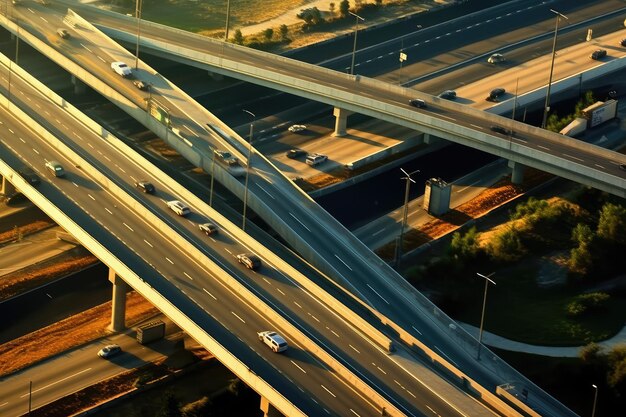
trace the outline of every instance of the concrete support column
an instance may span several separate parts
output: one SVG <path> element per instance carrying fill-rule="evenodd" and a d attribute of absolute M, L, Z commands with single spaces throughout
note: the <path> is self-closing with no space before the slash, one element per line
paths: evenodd
<path fill-rule="evenodd" d="M 109 269 L 109 281 L 113 284 L 112 299 L 112 312 L 110 329 L 117 332 L 125 331 L 125 314 L 126 300 L 127 284 L 122 279 L 118 277 L 113 269 Z"/>
<path fill-rule="evenodd" d="M 431 145 L 429 144 L 433 144 L 439 140 L 439 138 L 426 133 L 424 133 L 424 144 Z"/>
<path fill-rule="evenodd" d="M 511 178 L 511 182 L 514 184 L 521 184 L 523 181 L 524 170 L 525 166 L 517 162 L 512 161 L 508 161 L 508 166 L 512 169 Z"/>
<path fill-rule="evenodd" d="M 280 417 L 281 415 L 269 402 L 265 397 L 261 396 L 260 399 L 260 408 L 264 413 L 264 417 Z"/>
<path fill-rule="evenodd" d="M 74 86 L 74 93 L 77 94 L 83 94 L 86 90 L 86 86 L 84 82 L 83 82 L 74 75 L 71 76 L 71 81 Z"/>
<path fill-rule="evenodd" d="M 336 119 L 335 124 L 335 130 L 333 136 L 337 137 L 341 137 L 346 135 L 346 131 L 347 121 L 348 116 L 352 114 L 352 112 L 347 110 L 335 107 L 333 113 Z"/>
<path fill-rule="evenodd" d="M 5 178 L 7 177 L 2 177 L 2 184 L 0 190 L 0 194 L 6 196 L 10 196 L 14 194 L 15 194 L 16 190 L 14 185 Z"/>

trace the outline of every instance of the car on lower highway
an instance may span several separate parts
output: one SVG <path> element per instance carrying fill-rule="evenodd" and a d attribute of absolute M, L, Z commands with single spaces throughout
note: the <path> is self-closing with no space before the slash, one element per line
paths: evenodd
<path fill-rule="evenodd" d="M 445 90 L 438 95 L 438 97 L 449 100 L 455 100 L 457 96 L 456 91 L 454 90 Z"/>
<path fill-rule="evenodd" d="M 179 216 L 185 216 L 189 214 L 190 213 L 190 209 L 185 204 L 178 200 L 172 200 L 166 202 L 167 206 Z"/>
<path fill-rule="evenodd" d="M 290 149 L 290 150 L 286 152 L 286 156 L 291 159 L 296 159 L 301 157 L 305 157 L 307 156 L 307 152 L 301 149 L 299 149 L 293 148 L 295 149 Z"/>
<path fill-rule="evenodd" d="M 63 167 L 59 162 L 55 161 L 47 161 L 45 165 L 46 169 L 52 173 L 55 177 L 64 177 L 65 175 L 65 171 Z"/>
<path fill-rule="evenodd" d="M 21 177 L 27 181 L 30 185 L 35 186 L 39 185 L 41 181 L 39 177 L 32 168 L 28 167 L 24 167 L 19 170 L 19 173 Z"/>
<path fill-rule="evenodd" d="M 122 350 L 120 346 L 116 344 L 111 344 L 104 347 L 100 350 L 98 352 L 98 356 L 102 358 L 107 359 L 116 355 L 117 355 L 122 352 Z"/>
<path fill-rule="evenodd" d="M 145 91 L 147 91 L 150 87 L 151 86 L 147 83 L 143 81 L 139 80 L 134 80 L 133 83 L 134 86 L 140 90 Z"/>
<path fill-rule="evenodd" d="M 257 270 L 261 265 L 261 260 L 256 254 L 252 253 L 241 253 L 236 256 L 238 262 L 242 264 L 247 268 L 251 270 Z"/>
<path fill-rule="evenodd" d="M 287 129 L 291 132 L 294 133 L 303 131 L 307 129 L 307 127 L 306 125 L 294 124 L 296 125 L 292 125 Z"/>

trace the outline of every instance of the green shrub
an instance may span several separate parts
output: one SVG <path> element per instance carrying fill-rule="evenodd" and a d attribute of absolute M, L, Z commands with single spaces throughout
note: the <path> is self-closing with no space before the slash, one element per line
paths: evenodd
<path fill-rule="evenodd" d="M 606 304 L 610 297 L 608 294 L 600 292 L 578 295 L 573 301 L 567 304 L 566 309 L 567 314 L 572 317 L 579 317 L 592 312 L 598 311 L 605 307 Z"/>
<path fill-rule="evenodd" d="M 482 251 L 478 241 L 478 233 L 476 227 L 471 227 L 465 234 L 461 234 L 461 232 L 455 232 L 453 235 L 449 250 L 450 255 L 461 261 L 466 260 L 472 260 L 477 258 Z"/>
<path fill-rule="evenodd" d="M 526 250 L 521 241 L 520 232 L 512 227 L 510 227 L 495 236 L 486 248 L 487 253 L 494 261 L 507 262 L 512 262 L 521 258 L 526 252 Z"/>

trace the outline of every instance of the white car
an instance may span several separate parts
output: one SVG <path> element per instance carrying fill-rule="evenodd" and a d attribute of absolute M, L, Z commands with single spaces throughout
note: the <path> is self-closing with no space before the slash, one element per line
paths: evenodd
<path fill-rule="evenodd" d="M 291 125 L 288 129 L 291 133 L 299 132 L 303 131 L 307 129 L 307 127 L 308 126 L 304 125 L 294 124 L 296 125 Z"/>
<path fill-rule="evenodd" d="M 178 215 L 181 216 L 185 216 L 189 214 L 190 210 L 185 204 L 178 200 L 173 200 L 171 201 L 167 201 L 166 203 L 168 207 Z"/>
<path fill-rule="evenodd" d="M 107 359 L 120 353 L 121 353 L 122 350 L 120 346 L 116 344 L 110 344 L 112 345 L 108 345 L 103 348 L 98 352 L 98 356 L 102 358 Z"/>
<path fill-rule="evenodd" d="M 122 62 L 112 62 L 111 64 L 111 68 L 118 74 L 123 77 L 129 77 L 133 74 L 131 69 L 126 63 Z"/>
<path fill-rule="evenodd" d="M 287 350 L 288 345 L 285 339 L 277 333 L 273 331 L 263 331 L 257 333 L 259 340 L 268 346 L 273 352 L 278 353 Z"/>
<path fill-rule="evenodd" d="M 328 160 L 328 156 L 323 154 L 315 153 L 313 153 L 308 155 L 305 161 L 307 165 L 314 166 L 323 163 Z"/>

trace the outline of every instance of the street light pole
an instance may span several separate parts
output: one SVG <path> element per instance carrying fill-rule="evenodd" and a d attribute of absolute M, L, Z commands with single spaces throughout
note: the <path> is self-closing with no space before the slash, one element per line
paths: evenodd
<path fill-rule="evenodd" d="M 255 118 L 255 114 L 249 111 L 244 109 L 243 111 L 251 115 L 252 119 L 250 123 L 249 139 L 248 156 L 246 171 L 245 183 L 244 190 L 243 213 L 242 230 L 245 231 L 246 219 L 247 198 L 248 190 L 249 173 L 250 169 L 251 161 L 252 148 L 253 132 Z"/>
<path fill-rule="evenodd" d="M 487 297 L 488 284 L 491 283 L 496 286 L 496 283 L 489 278 L 493 275 L 493 273 L 486 276 L 477 272 L 477 276 L 485 279 L 485 286 L 483 302 L 481 318 L 480 326 L 479 331 L 479 335 L 477 353 L 477 360 L 480 360 L 480 354 L 482 342 L 482 337 L 484 321 L 486 301 Z"/>
<path fill-rule="evenodd" d="M 136 0 L 136 7 L 135 14 L 137 26 L 136 46 L 135 63 L 135 70 L 139 69 L 138 68 L 139 51 L 140 35 L 140 22 L 141 18 L 142 0 Z"/>
<path fill-rule="evenodd" d="M 567 20 L 569 19 L 566 16 L 552 9 L 549 10 L 556 15 L 556 22 L 553 41 L 552 53 L 550 70 L 545 103 L 544 108 L 543 118 L 541 127 L 545 129 L 547 121 L 547 118 L 550 107 L 550 95 L 554 64 L 555 57 L 559 23 L 561 17 Z"/>
<path fill-rule="evenodd" d="M 354 41 L 353 48 L 351 65 L 350 70 L 350 75 L 354 75 L 355 57 L 357 41 L 358 29 L 359 20 L 364 21 L 365 19 L 356 14 L 352 12 L 348 13 L 356 18 L 355 30 L 354 35 Z"/>
<path fill-rule="evenodd" d="M 229 31 L 230 9 L 230 0 L 227 0 L 226 15 L 226 20 L 225 35 L 225 39 L 224 39 L 227 43 L 228 39 Z"/>
<path fill-rule="evenodd" d="M 592 388 L 593 387 L 595 391 L 591 417 L 595 417 L 596 408 L 598 392 L 598 387 L 594 384 L 592 384 Z"/>
<path fill-rule="evenodd" d="M 410 185 L 412 183 L 416 183 L 411 177 L 411 175 L 421 171 L 417 170 L 410 173 L 408 173 L 402 168 L 399 169 L 406 175 L 400 179 L 406 180 L 405 193 L 403 214 L 403 218 L 401 226 L 400 234 L 396 252 L 396 265 L 399 265 L 402 254 L 403 248 L 403 236 L 408 220 L 408 208 Z"/>

